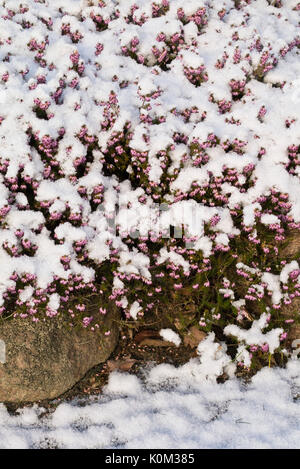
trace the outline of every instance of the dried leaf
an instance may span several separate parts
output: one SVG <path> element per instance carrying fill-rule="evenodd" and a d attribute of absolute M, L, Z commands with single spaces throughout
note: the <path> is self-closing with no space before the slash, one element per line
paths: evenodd
<path fill-rule="evenodd" d="M 122 371 L 129 371 L 133 366 L 136 362 L 136 360 L 134 359 L 126 358 L 128 359 L 112 360 L 108 360 L 107 363 L 108 370 L 111 371 L 119 370 Z"/>
<path fill-rule="evenodd" d="M 199 330 L 196 326 L 192 326 L 188 331 L 184 338 L 184 345 L 192 348 L 196 348 L 202 340 L 204 340 L 207 335 L 205 332 Z"/>
<path fill-rule="evenodd" d="M 159 347 L 175 347 L 176 345 L 172 342 L 162 340 L 158 339 L 152 339 L 149 338 L 145 339 L 138 345 L 142 346 Z"/>
<path fill-rule="evenodd" d="M 154 330 L 143 330 L 136 334 L 134 339 L 135 341 L 135 343 L 139 344 L 144 340 L 148 338 L 156 338 L 160 337 L 159 334 L 159 332 Z"/>

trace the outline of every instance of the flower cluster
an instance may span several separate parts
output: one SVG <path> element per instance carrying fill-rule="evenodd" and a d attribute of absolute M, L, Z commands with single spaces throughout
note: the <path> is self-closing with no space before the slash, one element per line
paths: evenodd
<path fill-rule="evenodd" d="M 220 334 L 228 326 L 236 341 L 232 354 L 242 366 L 249 367 L 257 355 L 276 351 L 287 338 L 289 324 L 298 319 L 296 309 L 287 317 L 279 313 L 300 295 L 299 265 L 296 256 L 284 257 L 284 246 L 291 232 L 298 233 L 300 228 L 299 139 L 299 2 L 271 2 L 264 0 L 157 0 L 153 1 L 135 0 L 34 0 L 16 1 L 0 0 L 0 260 L 0 316 L 30 316 L 35 322 L 46 316 L 65 315 L 72 326 L 78 322 L 93 330 L 102 326 L 89 312 L 88 305 L 97 297 L 103 298 L 100 314 L 106 314 L 109 301 L 114 301 L 128 319 L 137 318 L 150 311 L 178 304 L 194 312 L 192 318 L 202 329 Z"/>

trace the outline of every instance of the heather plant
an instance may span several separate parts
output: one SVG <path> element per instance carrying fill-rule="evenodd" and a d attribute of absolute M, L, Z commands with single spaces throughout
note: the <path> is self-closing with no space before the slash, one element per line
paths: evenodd
<path fill-rule="evenodd" d="M 297 258 L 285 258 L 282 253 L 290 234 L 300 230 L 299 137 L 299 17 L 300 5 L 297 1 L 167 0 L 51 0 L 0 1 L 0 259 L 0 314 L 2 318 L 31 317 L 34 322 L 60 315 L 72 326 L 80 325 L 92 330 L 101 327 L 101 321 L 88 314 L 88 303 L 101 298 L 100 314 L 105 315 L 111 300 L 121 309 L 125 319 L 137 321 L 154 310 L 175 320 L 174 307 L 181 319 L 182 332 L 193 324 L 232 346 L 230 353 L 240 367 L 247 369 L 279 352 L 286 354 L 289 327 L 300 319 L 296 306 L 288 318 L 281 309 L 300 296 L 300 269 Z M 180 315 L 180 309 L 193 311 L 193 315 Z"/>

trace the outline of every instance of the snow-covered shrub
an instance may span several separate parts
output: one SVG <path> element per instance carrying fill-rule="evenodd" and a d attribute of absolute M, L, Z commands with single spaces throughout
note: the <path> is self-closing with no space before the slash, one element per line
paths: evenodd
<path fill-rule="evenodd" d="M 72 324 L 79 320 L 87 328 L 101 327 L 85 311 L 90 298 L 103 296 L 102 314 L 106 313 L 106 302 L 113 299 L 126 316 L 136 319 L 159 305 L 178 304 L 186 297 L 196 308 L 201 327 L 206 331 L 227 329 L 240 345 L 241 364 L 249 365 L 253 353 L 275 352 L 268 345 L 270 330 L 275 328 L 272 344 L 278 345 L 286 339 L 287 322 L 296 319 L 280 317 L 280 307 L 300 295 L 299 265 L 296 259 L 281 259 L 280 250 L 289 232 L 300 228 L 300 120 L 299 3 L 295 0 L 276 2 L 260 0 L 46 0 L 0 0 L 0 313 L 4 318 L 12 315 L 31 316 L 33 320 L 64 313 Z M 249 333 L 257 320 L 266 333 L 265 340 Z"/>

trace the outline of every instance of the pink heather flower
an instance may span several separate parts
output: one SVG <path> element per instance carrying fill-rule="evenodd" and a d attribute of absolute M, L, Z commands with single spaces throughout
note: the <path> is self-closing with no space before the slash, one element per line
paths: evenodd
<path fill-rule="evenodd" d="M 261 346 L 261 351 L 265 353 L 269 351 L 269 345 L 267 344 L 265 344 Z"/>
<path fill-rule="evenodd" d="M 93 316 L 89 316 L 91 317 L 84 317 L 82 322 L 84 327 L 85 327 L 85 328 L 89 326 L 89 325 L 92 321 L 93 320 Z"/>
<path fill-rule="evenodd" d="M 282 341 L 286 339 L 287 337 L 287 332 L 285 332 L 280 335 L 280 340 Z"/>

